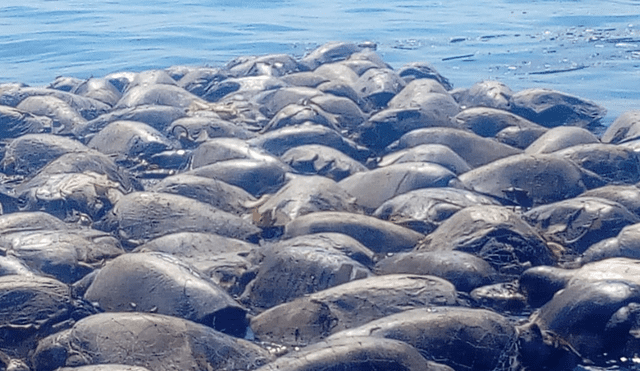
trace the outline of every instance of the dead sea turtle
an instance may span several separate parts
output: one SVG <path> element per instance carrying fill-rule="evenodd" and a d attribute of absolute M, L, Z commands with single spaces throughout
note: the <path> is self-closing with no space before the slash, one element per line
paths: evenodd
<path fill-rule="evenodd" d="M 103 313 L 87 317 L 75 324 L 71 329 L 57 333 L 41 340 L 31 359 L 34 371 L 52 371 L 59 367 L 105 364 L 122 364 L 145 367 L 157 371 L 167 371 L 179 368 L 186 371 L 199 371 L 205 369 L 213 369 L 227 371 L 256 368 L 267 363 L 273 359 L 269 352 L 248 341 L 232 337 L 200 324 L 183 319 L 158 314 L 136 313 Z"/>
<path fill-rule="evenodd" d="M 400 340 L 414 346 L 426 359 L 445 364 L 459 371 L 509 369 L 515 366 L 517 355 L 517 335 L 514 325 L 506 318 L 490 310 L 456 307 L 430 307 L 410 310 L 384 317 L 361 326 L 334 334 L 328 340 L 349 336 L 364 336 Z"/>
<path fill-rule="evenodd" d="M 256 337 L 261 340 L 293 346 L 302 346 L 315 343 L 328 336 L 343 330 L 363 325 L 371 321 L 393 314 L 412 309 L 430 306 L 457 305 L 456 291 L 452 284 L 438 277 L 406 274 L 391 274 L 380 276 L 374 276 L 346 283 L 319 291 L 271 308 L 252 318 L 251 325 Z"/>
<path fill-rule="evenodd" d="M 421 371 L 453 371 L 453 369 L 445 365 L 427 360 L 413 347 L 404 342 L 395 340 L 366 337 L 354 337 L 346 336 L 317 343 L 279 358 L 272 362 L 258 369 L 257 371 L 274 371 L 279 370 L 302 371 L 321 371 L 325 370 L 348 371 L 388 370 Z"/>

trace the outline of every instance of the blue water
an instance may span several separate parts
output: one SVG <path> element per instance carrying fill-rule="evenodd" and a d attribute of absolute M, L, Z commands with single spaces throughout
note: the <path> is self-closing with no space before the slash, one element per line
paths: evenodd
<path fill-rule="evenodd" d="M 622 112 L 640 107 L 640 0 L 599 1 L 503 0 L 392 1 L 388 0 L 289 1 L 135 0 L 88 1 L 82 0 L 2 0 L 0 7 L 0 82 L 18 81 L 33 85 L 46 85 L 59 75 L 87 78 L 118 71 L 137 71 L 174 65 L 203 65 L 220 66 L 236 56 L 284 53 L 300 56 L 326 41 L 375 41 L 383 58 L 395 68 L 412 61 L 429 61 L 457 87 L 467 87 L 482 79 L 499 79 L 515 90 L 533 87 L 550 87 L 593 100 L 608 108 L 609 114 L 605 120 L 610 122 Z"/>

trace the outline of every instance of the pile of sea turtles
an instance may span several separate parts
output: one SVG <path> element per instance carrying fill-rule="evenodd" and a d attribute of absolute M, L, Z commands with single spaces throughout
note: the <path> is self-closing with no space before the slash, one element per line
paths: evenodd
<path fill-rule="evenodd" d="M 16 83 L 0 84 L 0 171 L 0 369 L 15 371 L 97 371 L 330 370 L 483 371 L 560 370 L 632 367 L 640 361 L 640 197 L 640 111 L 629 111 L 605 128 L 600 124 L 606 110 L 592 102 L 555 90 L 531 89 L 515 92 L 498 81 L 482 81 L 469 88 L 455 88 L 428 63 L 412 63 L 394 70 L 375 53 L 375 43 L 328 43 L 299 59 L 284 54 L 237 58 L 221 68 L 180 66 L 137 73 L 123 72 L 86 80 L 62 76 L 45 88 Z"/>

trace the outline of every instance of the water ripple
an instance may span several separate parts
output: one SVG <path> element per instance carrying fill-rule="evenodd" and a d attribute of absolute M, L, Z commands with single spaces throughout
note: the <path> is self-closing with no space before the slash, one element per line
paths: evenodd
<path fill-rule="evenodd" d="M 331 2 L 280 0 L 235 1 L 223 0 L 122 0 L 100 1 L 74 0 L 30 0 L 27 5 L 17 0 L 3 0 L 0 12 L 0 82 L 19 81 L 34 85 L 47 84 L 60 74 L 85 78 L 123 70 L 137 71 L 150 68 L 162 68 L 177 64 L 202 65 L 222 65 L 234 57 L 245 54 L 285 53 L 300 56 L 317 45 L 332 40 L 375 41 L 383 58 L 395 68 L 412 61 L 429 61 L 456 86 L 466 87 L 482 79 L 499 79 L 515 90 L 536 86 L 551 87 L 594 100 L 608 107 L 610 119 L 623 111 L 637 107 L 640 93 L 636 87 L 640 76 L 640 24 L 636 25 L 640 2 L 631 0 L 608 1 L 606 8 L 598 0 L 475 0 L 424 1 L 420 0 L 379 1 L 339 0 Z"/>

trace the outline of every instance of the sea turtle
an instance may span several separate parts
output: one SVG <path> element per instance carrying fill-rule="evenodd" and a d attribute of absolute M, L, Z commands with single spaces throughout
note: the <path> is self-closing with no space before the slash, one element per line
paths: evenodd
<path fill-rule="evenodd" d="M 102 313 L 90 316 L 79 321 L 69 330 L 59 332 L 41 340 L 31 358 L 34 371 L 52 371 L 60 367 L 106 364 L 121 364 L 146 367 L 155 371 L 169 371 L 178 368 L 185 371 L 199 371 L 205 369 L 228 371 L 240 369 L 253 369 L 270 362 L 274 358 L 268 351 L 246 340 L 236 338 L 217 331 L 204 325 L 180 318 L 157 314 L 121 312 L 117 313 Z"/>

